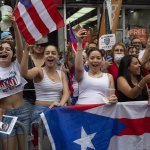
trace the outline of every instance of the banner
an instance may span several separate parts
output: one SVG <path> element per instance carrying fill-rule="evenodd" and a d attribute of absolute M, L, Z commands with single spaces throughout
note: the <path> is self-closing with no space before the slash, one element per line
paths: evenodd
<path fill-rule="evenodd" d="M 109 9 L 110 7 L 108 4 L 110 4 L 110 3 L 106 3 L 105 5 L 105 1 L 104 1 L 102 14 L 100 23 L 99 38 L 101 35 L 110 34 L 110 31 L 109 34 L 106 28 L 108 26 L 110 25 L 108 24 L 112 24 L 112 28 L 111 33 L 115 33 L 117 28 L 119 19 L 120 11 L 122 4 L 122 0 L 111 0 L 111 4 L 112 8 L 111 6 L 112 9 L 111 10 Z M 110 19 L 112 21 L 112 23 L 109 23 Z M 110 13 L 111 11 L 111 16 L 110 17 Z M 106 10 L 107 8 L 107 12 Z M 111 19 L 109 18 L 113 18 Z"/>
<path fill-rule="evenodd" d="M 149 143 L 150 135 L 150 108 L 147 101 L 142 101 L 140 102 L 120 102 L 116 104 L 110 105 L 112 104 L 102 105 L 80 105 L 65 107 L 55 107 L 49 110 L 49 108 L 45 111 L 41 115 L 43 121 L 49 138 L 52 146 L 52 150 L 150 150 L 150 141 Z"/>
<path fill-rule="evenodd" d="M 141 40 L 142 43 L 145 44 L 147 43 L 147 28 L 140 28 L 136 27 L 134 28 L 130 28 L 129 33 L 130 36 L 133 36 Z"/>
<path fill-rule="evenodd" d="M 118 26 L 119 17 L 120 13 L 120 10 L 122 6 L 122 0 L 112 0 L 112 33 L 115 33 Z"/>

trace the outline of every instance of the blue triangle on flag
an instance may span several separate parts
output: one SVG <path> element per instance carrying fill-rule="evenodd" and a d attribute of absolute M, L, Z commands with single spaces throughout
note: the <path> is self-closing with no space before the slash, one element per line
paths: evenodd
<path fill-rule="evenodd" d="M 31 5 L 31 0 L 20 0 L 20 1 L 25 7 L 29 8 Z"/>
<path fill-rule="evenodd" d="M 87 135 L 91 135 L 94 134 L 94 136 L 91 140 L 91 142 L 94 147 L 94 148 L 90 147 L 87 146 L 86 150 L 94 150 L 92 149 L 99 150 L 107 150 L 109 145 L 109 143 L 112 137 L 118 134 L 123 130 L 127 127 L 126 126 L 118 120 L 116 119 L 98 115 L 99 114 L 92 114 L 88 112 L 84 112 L 71 109 L 62 107 L 55 107 L 57 108 L 48 109 L 44 112 L 46 119 L 48 123 L 50 132 L 54 142 L 56 150 L 82 150 L 80 145 L 75 142 L 77 140 L 81 138 L 81 131 L 83 128 Z"/>

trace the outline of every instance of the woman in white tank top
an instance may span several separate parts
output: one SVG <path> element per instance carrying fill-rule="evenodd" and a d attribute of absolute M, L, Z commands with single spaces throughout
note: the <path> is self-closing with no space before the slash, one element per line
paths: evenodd
<path fill-rule="evenodd" d="M 67 80 L 64 72 L 56 70 L 57 66 L 56 61 L 57 63 L 58 58 L 58 54 L 57 49 L 55 46 L 51 45 L 49 45 L 45 48 L 44 53 L 44 67 L 35 67 L 31 69 L 28 69 L 28 57 L 30 46 L 27 45 L 25 49 L 25 50 L 21 65 L 21 69 L 23 76 L 29 79 L 33 79 L 34 81 L 35 90 L 36 94 L 36 100 L 35 104 L 36 104 L 33 111 L 33 121 L 38 119 L 39 118 L 39 114 L 45 109 L 49 107 L 57 106 L 61 106 L 65 105 L 65 104 L 69 98 L 69 93 Z"/>
<path fill-rule="evenodd" d="M 78 41 L 77 53 L 75 59 L 75 70 L 76 78 L 79 83 L 79 97 L 77 103 L 78 104 L 97 104 L 104 103 L 105 94 L 105 90 L 108 88 L 114 88 L 114 82 L 112 77 L 110 74 L 101 72 L 100 68 L 101 66 L 102 60 L 102 56 L 101 51 L 96 48 L 92 48 L 88 50 L 87 54 L 88 58 L 87 63 L 88 63 L 89 71 L 87 72 L 84 71 L 83 64 L 82 51 L 83 53 L 82 44 L 82 38 L 86 36 L 87 36 L 86 33 L 87 31 L 85 29 L 81 29 L 76 33 L 76 37 Z M 113 103 L 117 101 L 117 97 L 114 95 L 113 95 L 108 98 L 108 99 L 110 103 Z"/>

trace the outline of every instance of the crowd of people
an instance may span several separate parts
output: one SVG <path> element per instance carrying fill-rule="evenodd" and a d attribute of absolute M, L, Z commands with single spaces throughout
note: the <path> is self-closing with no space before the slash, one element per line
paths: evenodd
<path fill-rule="evenodd" d="M 22 37 L 15 21 L 14 16 L 10 15 L 15 35 L 15 39 L 10 32 L 4 32 L 1 34 L 0 49 L 0 117 L 4 114 L 12 116 L 17 116 L 19 121 L 23 123 L 26 129 L 29 134 L 31 122 L 38 121 L 40 117 L 40 113 L 47 109 L 57 106 L 89 104 L 99 104 L 106 103 L 113 104 L 118 102 L 137 101 L 147 101 L 150 103 L 150 57 L 150 39 L 148 39 L 147 44 L 144 50 L 142 50 L 142 44 L 140 40 L 135 38 L 131 41 L 131 45 L 127 47 L 121 42 L 115 44 L 112 48 L 109 59 L 107 53 L 103 50 L 98 49 L 97 40 L 95 40 L 83 47 L 83 40 L 87 35 L 87 30 L 82 28 L 79 29 L 75 34 L 78 42 L 77 51 L 76 53 L 73 52 L 70 45 L 68 45 L 66 55 L 63 62 L 59 63 L 59 53 L 56 46 L 47 44 L 39 44 L 35 43 L 34 45 L 23 44 Z M 23 150 L 24 146 L 23 133 L 19 127 L 15 127 L 9 137 L 8 137 L 0 133 L 1 143 L 3 150 L 7 150 L 7 139 L 11 146 L 11 150 L 16 150 L 16 141 L 18 141 L 18 150 Z M 106 94 L 109 89 L 116 91 L 109 96 Z M 58 66 L 62 65 L 62 67 Z"/>

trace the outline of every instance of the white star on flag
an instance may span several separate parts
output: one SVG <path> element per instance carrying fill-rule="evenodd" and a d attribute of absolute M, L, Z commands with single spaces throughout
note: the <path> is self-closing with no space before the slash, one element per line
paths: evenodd
<path fill-rule="evenodd" d="M 91 140 L 93 139 L 96 133 L 90 134 L 88 136 L 84 129 L 82 126 L 81 133 L 81 138 L 74 141 L 74 143 L 81 145 L 81 150 L 86 150 L 88 148 L 94 149 L 95 150 L 94 145 L 93 145 Z"/>

